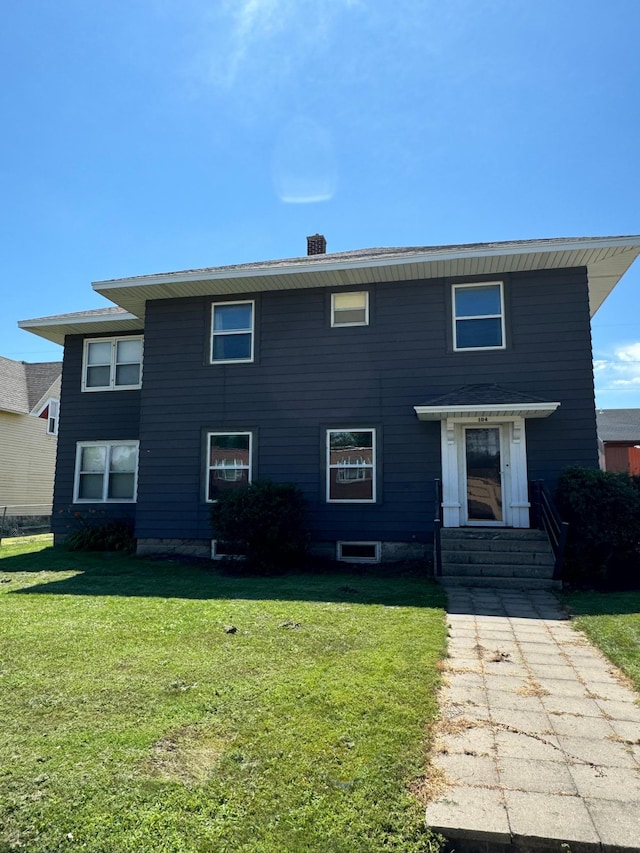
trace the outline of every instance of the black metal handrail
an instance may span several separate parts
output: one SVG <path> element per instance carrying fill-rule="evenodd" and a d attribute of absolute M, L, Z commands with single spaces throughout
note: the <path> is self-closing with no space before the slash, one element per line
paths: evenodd
<path fill-rule="evenodd" d="M 435 506 L 434 529 L 434 575 L 438 577 L 442 576 L 442 551 L 441 540 L 442 518 L 442 481 L 436 477 L 435 482 Z"/>
<path fill-rule="evenodd" d="M 569 523 L 563 521 L 551 495 L 546 488 L 542 480 L 530 482 L 530 499 L 532 511 L 532 521 L 535 527 L 546 532 L 555 557 L 553 579 L 561 580 Z"/>

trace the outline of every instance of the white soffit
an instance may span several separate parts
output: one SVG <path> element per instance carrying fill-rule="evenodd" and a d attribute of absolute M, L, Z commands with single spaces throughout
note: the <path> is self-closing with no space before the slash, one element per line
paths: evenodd
<path fill-rule="evenodd" d="M 380 281 L 390 282 L 447 277 L 498 275 L 515 272 L 586 266 L 588 270 L 590 306 L 592 316 L 640 252 L 640 236 L 556 240 L 541 240 L 494 244 L 428 248 L 375 254 L 358 253 L 350 258 L 349 253 L 303 259 L 161 274 L 93 283 L 93 289 L 133 314 L 143 318 L 146 300 L 201 296 L 216 296 L 319 287 L 363 286 Z"/>
<path fill-rule="evenodd" d="M 543 418 L 549 417 L 560 406 L 560 402 L 531 402 L 533 403 L 507 404 L 428 406 L 415 406 L 414 409 L 419 420 L 424 421 L 438 421 L 450 418 L 472 419 L 482 417 L 506 417 Z"/>
<path fill-rule="evenodd" d="M 95 312 L 79 313 L 19 321 L 18 326 L 23 329 L 57 344 L 64 345 L 66 335 L 80 334 L 85 335 L 139 331 L 145 326 L 141 319 L 125 311 L 113 313 L 115 309 L 108 308 L 104 313 Z"/>

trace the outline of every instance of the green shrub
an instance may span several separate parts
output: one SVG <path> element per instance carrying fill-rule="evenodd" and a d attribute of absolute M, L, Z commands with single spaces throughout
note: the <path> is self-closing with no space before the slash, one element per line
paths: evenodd
<path fill-rule="evenodd" d="M 85 524 L 66 537 L 65 546 L 72 551 L 115 551 L 131 553 L 135 551 L 136 545 L 132 526 L 129 522 L 121 520 L 115 520 L 100 524 Z"/>
<path fill-rule="evenodd" d="M 246 556 L 248 567 L 253 571 L 269 574 L 288 569 L 303 557 L 306 550 L 307 540 L 305 521 L 305 500 L 300 490 L 293 484 L 278 484 L 267 481 L 259 481 L 235 490 L 223 493 L 212 506 L 211 515 L 215 538 L 235 548 Z"/>
<path fill-rule="evenodd" d="M 631 585 L 638 582 L 640 562 L 640 484 L 634 483 L 627 475 L 577 467 L 566 468 L 558 480 L 556 496 L 558 507 L 563 519 L 570 523 L 566 560 L 566 574 L 570 580 L 592 583 L 607 583 L 611 585 Z"/>

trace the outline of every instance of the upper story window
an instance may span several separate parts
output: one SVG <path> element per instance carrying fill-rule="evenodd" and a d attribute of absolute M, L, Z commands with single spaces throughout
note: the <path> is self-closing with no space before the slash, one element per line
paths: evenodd
<path fill-rule="evenodd" d="M 83 391 L 122 390 L 137 389 L 141 387 L 143 349 L 143 337 L 104 338 L 85 340 L 83 364 Z"/>
<path fill-rule="evenodd" d="M 221 492 L 237 489 L 251 482 L 252 478 L 252 434 L 248 432 L 233 433 L 229 432 L 208 433 L 207 488 L 207 501 L 215 501 Z"/>
<path fill-rule="evenodd" d="M 331 296 L 331 326 L 353 326 L 368 325 L 369 321 L 369 295 L 367 291 L 353 292 L 333 293 Z"/>
<path fill-rule="evenodd" d="M 74 502 L 109 502 L 118 503 L 133 502 L 137 499 L 138 441 L 114 441 L 112 442 L 79 442 L 77 446 L 74 492 Z"/>
<path fill-rule="evenodd" d="M 375 452 L 375 429 L 343 430 L 327 430 L 327 502 L 376 502 Z"/>
<path fill-rule="evenodd" d="M 254 301 L 249 301 L 216 303 L 212 305 L 211 363 L 252 362 L 254 357 Z"/>
<path fill-rule="evenodd" d="M 488 283 L 464 285 L 453 285 L 453 324 L 454 350 L 504 349 L 505 345 L 503 282 L 488 282 Z"/>

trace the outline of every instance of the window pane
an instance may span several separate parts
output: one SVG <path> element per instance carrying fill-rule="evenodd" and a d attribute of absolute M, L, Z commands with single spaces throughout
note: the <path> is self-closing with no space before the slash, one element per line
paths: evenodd
<path fill-rule="evenodd" d="M 220 493 L 240 489 L 247 485 L 249 481 L 249 471 L 246 469 L 237 469 L 237 473 L 232 469 L 228 469 L 223 472 L 218 469 L 212 469 L 209 473 L 209 483 L 208 496 L 209 500 L 215 500 Z"/>
<path fill-rule="evenodd" d="M 463 317 L 501 314 L 500 285 L 495 285 L 478 287 L 460 288 L 455 288 L 455 301 L 456 317 Z"/>
<path fill-rule="evenodd" d="M 87 367 L 86 384 L 87 387 L 109 387 L 110 381 L 110 365 L 104 366 Z"/>
<path fill-rule="evenodd" d="M 495 347 L 502 346 L 502 335 L 501 322 L 500 318 L 489 318 L 485 319 L 461 320 L 456 322 L 456 348 Z"/>
<path fill-rule="evenodd" d="M 106 461 L 106 450 L 105 446 L 88 446 L 81 449 L 81 459 L 80 470 L 83 472 L 104 472 Z"/>
<path fill-rule="evenodd" d="M 214 331 L 247 330 L 251 330 L 252 326 L 252 303 L 244 304 L 216 305 L 214 308 Z"/>
<path fill-rule="evenodd" d="M 335 311 L 349 309 L 365 309 L 367 292 L 356 292 L 354 293 L 339 293 L 333 295 L 334 303 Z"/>
<path fill-rule="evenodd" d="M 330 432 L 330 464 L 347 466 L 369 464 L 373 464 L 373 433 L 369 431 L 365 432 L 348 432 Z"/>
<path fill-rule="evenodd" d="M 116 386 L 134 386 L 140 384 L 140 364 L 134 364 L 118 365 L 116 368 Z"/>
<path fill-rule="evenodd" d="M 133 499 L 134 493 L 134 473 L 111 473 L 109 477 L 108 499 Z"/>
<path fill-rule="evenodd" d="M 121 363 L 126 362 L 131 363 L 136 362 L 140 362 L 142 357 L 142 340 L 123 340 L 117 342 L 117 347 L 116 362 Z"/>
<path fill-rule="evenodd" d="M 366 324 L 366 313 L 365 309 L 354 309 L 352 310 L 336 310 L 334 313 L 334 325 L 351 324 Z"/>
<path fill-rule="evenodd" d="M 251 334 L 234 334 L 224 335 L 214 335 L 213 348 L 213 360 L 226 360 L 247 359 L 251 359 Z"/>
<path fill-rule="evenodd" d="M 339 468 L 331 468 L 329 473 L 330 475 L 330 500 L 349 500 L 360 501 L 373 499 L 373 468 L 358 469 L 363 472 L 363 478 L 344 482 L 340 479 L 341 472 Z"/>
<path fill-rule="evenodd" d="M 212 452 L 215 449 L 220 449 L 249 450 L 250 436 L 247 434 L 213 434 L 210 438 Z"/>
<path fill-rule="evenodd" d="M 110 470 L 113 472 L 135 472 L 137 460 L 137 446 L 133 445 L 116 445 L 111 448 Z"/>
<path fill-rule="evenodd" d="M 110 341 L 104 342 L 92 342 L 87 345 L 87 361 L 88 365 L 111 364 L 111 354 L 112 346 Z"/>
<path fill-rule="evenodd" d="M 103 474 L 81 474 L 79 480 L 79 488 L 78 497 L 81 499 L 90 499 L 102 501 L 103 485 Z"/>

